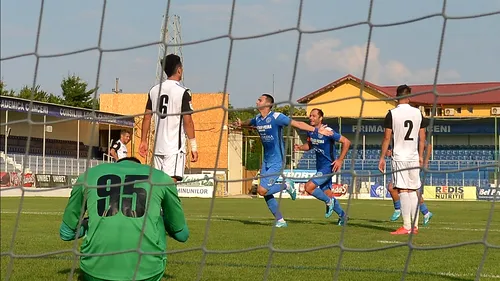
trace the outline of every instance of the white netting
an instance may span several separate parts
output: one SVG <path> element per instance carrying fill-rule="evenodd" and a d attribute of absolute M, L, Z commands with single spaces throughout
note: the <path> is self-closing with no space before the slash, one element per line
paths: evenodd
<path fill-rule="evenodd" d="M 442 12 L 399 22 L 384 24 L 377 24 L 372 22 L 372 13 L 374 1 L 370 1 L 368 17 L 365 21 L 346 25 L 305 32 L 301 27 L 303 1 L 301 1 L 297 13 L 297 24 L 292 27 L 269 33 L 243 37 L 236 37 L 232 35 L 233 21 L 236 4 L 234 0 L 232 6 L 228 34 L 192 42 L 184 43 L 183 46 L 197 44 L 223 38 L 229 38 L 229 49 L 223 90 L 226 94 L 234 45 L 235 41 L 240 41 L 275 35 L 281 33 L 292 31 L 297 31 L 299 34 L 295 53 L 290 92 L 288 100 L 279 102 L 294 105 L 292 97 L 298 65 L 302 37 L 306 34 L 321 33 L 365 25 L 369 26 L 360 94 L 359 98 L 362 102 L 357 125 L 361 126 L 363 118 L 362 114 L 364 102 L 370 102 L 362 94 L 365 84 L 371 40 L 374 28 L 380 28 L 406 24 L 434 17 L 443 17 L 443 22 L 434 78 L 434 85 L 437 84 L 445 34 L 448 21 L 492 16 L 500 14 L 500 11 L 457 17 L 451 17 L 446 14 L 447 1 L 442 1 Z M 333 280 L 338 280 L 344 252 L 358 252 L 379 251 L 391 248 L 405 246 L 410 248 L 401 278 L 403 280 L 407 274 L 413 250 L 420 249 L 430 250 L 444 248 L 451 248 L 480 243 L 484 245 L 484 255 L 476 272 L 476 281 L 480 278 L 484 262 L 489 249 L 500 247 L 489 244 L 487 240 L 494 211 L 495 199 L 492 203 L 483 239 L 479 241 L 473 241 L 438 247 L 418 247 L 412 244 L 412 238 L 411 234 L 407 243 L 376 248 L 367 249 L 349 248 L 343 245 L 346 226 L 342 227 L 339 243 L 309 249 L 291 250 L 276 249 L 273 245 L 276 230 L 271 232 L 268 242 L 256 247 L 229 251 L 211 250 L 207 246 L 216 197 L 214 189 L 214 196 L 212 197 L 202 243 L 188 249 L 174 251 L 178 253 L 197 250 L 203 251 L 198 272 L 192 276 L 192 280 L 201 280 L 208 254 L 222 254 L 239 253 L 262 249 L 269 249 L 270 251 L 263 280 L 267 280 L 271 271 L 274 253 L 287 253 L 315 251 L 320 249 L 339 248 L 340 254 L 333 270 Z M 37 85 L 38 72 L 40 60 L 45 59 L 72 55 L 97 49 L 99 56 L 95 86 L 99 85 L 100 74 L 103 54 L 141 48 L 160 44 L 166 40 L 146 43 L 131 47 L 112 49 L 105 49 L 101 46 L 104 22 L 107 12 L 107 1 L 103 1 L 98 41 L 96 46 L 66 53 L 48 54 L 39 54 L 40 32 L 43 20 L 45 1 L 42 0 L 39 17 L 35 47 L 33 52 L 25 53 L 1 58 L 2 62 L 32 55 L 36 58 L 35 70 L 33 74 L 33 86 Z M 9 189 L 21 189 L 22 193 L 9 249 L 1 253 L 2 256 L 7 256 L 11 258 L 7 268 L 5 280 L 9 280 L 13 269 L 14 259 L 29 258 L 39 258 L 73 251 L 75 257 L 72 269 L 67 280 L 72 280 L 80 253 L 79 253 L 77 239 L 73 244 L 73 249 L 33 255 L 20 255 L 15 253 L 14 246 L 20 218 L 23 208 L 24 196 L 26 192 L 42 192 L 50 189 L 31 189 L 23 188 L 21 182 L 21 187 L 5 188 L 5 192 Z M 32 120 L 32 114 L 30 110 L 26 119 L 15 122 L 27 122 L 27 128 L 28 140 L 26 148 L 25 159 L 29 157 L 30 138 L 33 126 L 41 124 Z M 357 131 L 353 143 L 355 150 L 360 141 L 360 132 Z M 349 171 L 354 180 L 357 176 L 353 161 Z M 229 96 L 225 95 L 219 108 L 223 108 L 227 115 L 228 109 L 223 105 Z M 167 18 L 170 13 L 171 1 L 167 1 L 165 14 Z M 222 139 L 224 118 L 220 122 L 220 139 Z M 472 95 L 483 91 L 460 93 L 455 95 Z M 351 206 L 352 195 L 347 202 L 346 214 Z M 98 121 L 95 112 L 96 107 L 92 112 L 92 121 Z M 219 161 L 221 146 L 219 145 L 217 154 L 216 165 Z M 439 95 L 435 86 L 432 92 L 437 99 Z M 470 170 L 470 168 L 448 172 L 456 172 Z M 320 104 L 335 102 L 337 100 L 330 100 Z M 434 122 L 434 114 L 431 118 L 431 127 Z M 96 126 L 93 126 L 91 134 L 95 133 Z M 413 96 L 425 94 L 421 92 L 413 94 Z M 1 122 L 2 126 L 12 124 Z M 433 106 L 435 112 L 436 106 L 436 99 Z M 101 255 L 108 255 L 117 253 L 106 253 Z M 29 161 L 24 161 L 25 168 Z M 97 98 L 96 91 L 93 98 Z M 213 178 L 216 183 L 219 179 Z M 255 280 L 259 279 L 256 275 Z M 140 250 L 136 250 L 143 254 Z M 174 252 L 166 252 L 170 254 Z"/>

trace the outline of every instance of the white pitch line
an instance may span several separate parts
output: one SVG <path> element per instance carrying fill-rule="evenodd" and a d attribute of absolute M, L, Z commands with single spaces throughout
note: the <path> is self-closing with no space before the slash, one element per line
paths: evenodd
<path fill-rule="evenodd" d="M 386 244 L 402 244 L 405 242 L 397 241 L 393 241 L 381 240 L 376 241 L 379 243 Z"/>

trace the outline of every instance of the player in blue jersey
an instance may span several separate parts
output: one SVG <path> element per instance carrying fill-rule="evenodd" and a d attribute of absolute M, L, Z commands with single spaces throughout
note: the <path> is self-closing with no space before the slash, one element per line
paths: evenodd
<path fill-rule="evenodd" d="M 401 214 L 401 207 L 399 194 L 397 190 L 393 188 L 392 182 L 388 182 L 388 190 L 392 198 L 394 207 L 394 211 L 392 215 L 390 221 L 394 221 L 398 220 Z M 419 196 L 420 196 L 420 202 L 419 209 L 423 216 L 423 226 L 427 226 L 433 216 L 433 213 L 429 211 L 423 198 L 423 187 Z M 425 142 L 427 150 L 424 161 L 424 167 L 427 167 L 430 157 L 432 153 L 432 147 Z M 390 145 L 386 155 L 388 157 L 392 157 L 392 152 Z"/>
<path fill-rule="evenodd" d="M 258 109 L 260 113 L 255 117 L 249 120 L 243 122 L 238 119 L 234 124 L 235 127 L 251 126 L 256 128 L 260 136 L 263 145 L 264 155 L 260 175 L 261 179 L 257 191 L 259 195 L 263 196 L 271 212 L 274 216 L 276 220 L 275 227 L 286 227 L 287 223 L 284 219 L 278 207 L 278 203 L 273 194 L 280 192 L 284 187 L 293 201 L 296 199 L 296 190 L 293 182 L 289 179 L 284 179 L 283 184 L 276 183 L 281 174 L 285 161 L 285 145 L 283 135 L 283 129 L 289 125 L 301 130 L 320 133 L 326 136 L 330 136 L 334 133 L 322 127 L 314 127 L 302 122 L 294 120 L 283 114 L 272 111 L 274 99 L 271 94 L 262 94 L 258 99 L 256 103 Z"/>
<path fill-rule="evenodd" d="M 332 129 L 327 127 L 325 128 L 334 134 L 330 136 L 324 136 L 317 132 L 308 132 L 308 138 L 306 143 L 302 145 L 294 145 L 295 150 L 306 151 L 313 149 L 316 155 L 316 175 L 306 183 L 305 188 L 307 193 L 326 203 L 326 210 L 325 217 L 329 218 L 335 210 L 339 217 L 337 224 L 344 225 L 347 217 L 336 198 L 332 196 L 331 199 L 325 192 L 331 188 L 333 172 L 339 171 L 342 166 L 345 157 L 351 144 L 350 140 L 336 132 Z M 314 127 L 319 128 L 323 127 L 323 118 L 324 114 L 321 109 L 316 108 L 311 110 L 309 117 L 310 123 Z M 339 157 L 336 158 L 335 142 L 342 143 L 342 149 Z"/>

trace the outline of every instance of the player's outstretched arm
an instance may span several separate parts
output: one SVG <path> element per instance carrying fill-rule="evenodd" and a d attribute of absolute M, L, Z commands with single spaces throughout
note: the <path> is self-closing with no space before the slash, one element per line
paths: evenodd
<path fill-rule="evenodd" d="M 333 135 L 333 131 L 329 130 L 326 129 L 327 126 L 325 125 L 319 128 L 319 129 L 312 126 L 304 122 L 291 119 L 291 123 L 290 121 L 291 126 L 304 131 L 315 132 L 317 129 L 317 132 L 323 135 L 327 136 L 331 136 Z"/>
<path fill-rule="evenodd" d="M 308 151 L 312 148 L 311 147 L 309 143 L 310 142 L 307 142 L 301 145 L 295 144 L 294 146 L 294 150 L 297 151 Z"/>
<path fill-rule="evenodd" d="M 189 235 L 189 230 L 185 218 L 183 209 L 178 195 L 176 186 L 171 178 L 167 177 L 167 182 L 171 182 L 166 186 L 165 192 L 162 203 L 162 207 L 164 211 L 164 218 L 165 229 L 168 235 L 177 241 L 182 242 L 187 242 Z"/>
<path fill-rule="evenodd" d="M 251 121 L 255 119 L 252 119 L 254 118 L 242 121 L 238 118 L 237 119 L 237 120 L 232 123 L 231 125 L 236 128 L 248 127 L 252 127 L 253 125 L 253 121 Z"/>
<path fill-rule="evenodd" d="M 60 237 L 63 241 L 70 241 L 75 239 L 78 234 L 78 238 L 84 237 L 86 230 L 85 225 L 81 225 L 79 230 L 77 233 L 77 228 L 79 223 L 82 205 L 84 204 L 84 186 L 80 183 L 82 183 L 83 176 L 80 176 L 78 180 L 76 185 L 72 188 L 71 194 L 66 207 L 64 211 L 63 218 L 59 231 Z"/>
<path fill-rule="evenodd" d="M 144 113 L 141 129 L 141 142 L 139 148 L 139 154 L 143 157 L 145 157 L 147 153 L 148 147 L 147 142 L 151 123 L 152 113 L 152 102 L 148 93 L 148 99 L 145 110 L 145 115 Z"/>

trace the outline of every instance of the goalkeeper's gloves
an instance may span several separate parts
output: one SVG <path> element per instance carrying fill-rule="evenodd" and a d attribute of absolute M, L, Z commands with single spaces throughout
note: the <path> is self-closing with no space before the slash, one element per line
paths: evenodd
<path fill-rule="evenodd" d="M 89 218 L 87 217 L 85 218 L 81 221 L 81 223 L 79 237 L 80 238 L 84 237 L 88 231 L 88 222 Z"/>

